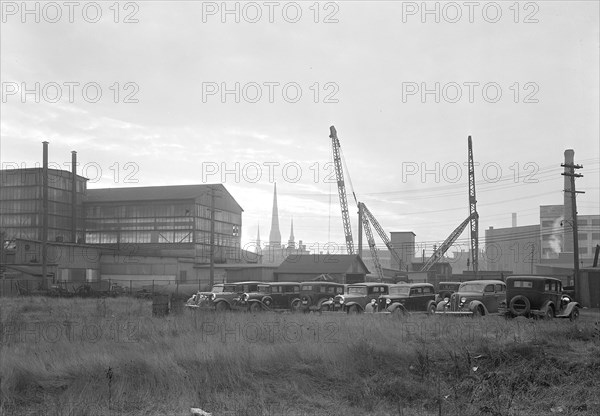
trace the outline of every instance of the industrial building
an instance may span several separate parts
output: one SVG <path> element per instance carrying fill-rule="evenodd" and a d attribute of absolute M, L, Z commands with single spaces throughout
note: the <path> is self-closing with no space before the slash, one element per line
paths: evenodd
<path fill-rule="evenodd" d="M 72 172 L 47 168 L 47 142 L 44 146 L 44 167 L 36 168 L 0 170 L 0 230 L 3 242 L 1 256 L 5 278 L 35 279 L 45 275 L 51 280 L 91 282 L 103 279 L 173 282 L 184 283 L 194 281 L 208 285 L 211 268 L 216 280 L 223 277 L 225 268 L 244 263 L 259 263 L 260 254 L 244 251 L 240 245 L 243 210 L 223 185 L 192 185 L 95 189 L 87 189 L 87 179 L 76 174 L 75 167 Z M 77 165 L 75 151 L 72 155 L 73 167 Z"/>

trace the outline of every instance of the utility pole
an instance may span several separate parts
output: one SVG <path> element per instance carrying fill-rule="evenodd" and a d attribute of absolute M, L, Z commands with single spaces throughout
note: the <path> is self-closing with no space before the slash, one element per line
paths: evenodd
<path fill-rule="evenodd" d="M 211 221 L 210 226 L 210 271 L 209 284 L 212 290 L 214 283 L 214 245 L 215 241 L 214 237 L 215 225 L 214 220 L 215 222 L 215 190 L 212 185 L 210 188 L 211 201 L 210 220 Z"/>
<path fill-rule="evenodd" d="M 3 297 L 4 293 L 5 278 L 6 268 L 4 245 L 5 243 L 5 233 L 4 231 L 0 231 L 0 275 L 1 279 L 0 294 L 0 298 Z"/>
<path fill-rule="evenodd" d="M 531 253 L 530 271 L 530 275 L 531 273 L 533 276 L 533 272 L 534 256 L 534 252 L 535 244 L 532 244 Z"/>
<path fill-rule="evenodd" d="M 584 166 L 573 164 L 569 164 L 565 163 L 560 166 L 565 168 L 565 172 L 561 173 L 561 175 L 566 176 L 570 178 L 570 189 L 566 189 L 563 191 L 571 194 L 572 218 L 573 241 L 574 273 L 574 279 L 575 299 L 580 299 L 579 266 L 579 256 L 578 233 L 576 198 L 576 193 L 586 193 L 582 191 L 576 191 L 575 186 L 575 178 L 583 177 L 583 175 L 575 173 L 575 169 L 580 169 Z"/>

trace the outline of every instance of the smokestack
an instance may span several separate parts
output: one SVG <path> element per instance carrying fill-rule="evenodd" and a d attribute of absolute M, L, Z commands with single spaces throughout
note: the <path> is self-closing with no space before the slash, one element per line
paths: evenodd
<path fill-rule="evenodd" d="M 77 152 L 72 150 L 72 179 L 71 210 L 71 242 L 76 244 L 77 240 L 77 236 L 76 227 L 77 221 L 76 204 L 77 200 L 76 196 L 77 192 L 77 156 Z"/>
<path fill-rule="evenodd" d="M 46 281 L 47 275 L 47 251 L 48 229 L 48 141 L 43 141 L 43 156 L 42 179 L 42 277 L 44 288 L 48 282 Z"/>
<path fill-rule="evenodd" d="M 517 213 L 512 213 L 512 227 L 517 227 Z"/>
<path fill-rule="evenodd" d="M 568 191 L 572 191 L 571 186 L 571 181 L 570 176 L 564 175 L 564 188 L 563 221 L 563 243 L 562 252 L 574 252 L 573 231 L 573 217 L 571 195 Z M 574 149 L 567 149 L 564 153 L 564 165 L 574 165 Z M 565 167 L 564 173 L 570 173 L 570 168 Z"/>

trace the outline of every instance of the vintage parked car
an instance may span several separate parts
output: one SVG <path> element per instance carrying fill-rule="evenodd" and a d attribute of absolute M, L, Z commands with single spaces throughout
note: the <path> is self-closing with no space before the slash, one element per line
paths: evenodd
<path fill-rule="evenodd" d="M 300 283 L 296 282 L 265 282 L 258 285 L 256 292 L 242 294 L 239 301 L 235 307 L 253 312 L 257 312 L 262 310 L 271 311 L 291 310 L 293 301 L 300 301 Z"/>
<path fill-rule="evenodd" d="M 580 304 L 572 299 L 572 297 L 563 290 L 562 283 L 559 279 L 545 276 L 511 276 L 506 279 L 507 289 L 506 300 L 500 305 L 500 313 L 508 317 L 516 317 L 520 316 L 533 317 L 543 317 L 547 319 L 551 319 L 555 317 L 568 318 L 575 321 L 579 316 Z"/>
<path fill-rule="evenodd" d="M 230 310 L 232 306 L 239 300 L 241 294 L 253 292 L 257 291 L 258 287 L 262 282 L 253 281 L 251 282 L 226 283 L 214 285 L 210 292 L 198 292 L 185 302 L 187 307 L 198 309 L 222 311 Z"/>
<path fill-rule="evenodd" d="M 438 291 L 436 297 L 436 304 L 448 297 L 448 300 L 452 294 L 457 291 L 461 283 L 462 282 L 440 282 L 438 285 Z"/>
<path fill-rule="evenodd" d="M 384 313 L 393 313 L 406 314 L 410 312 L 426 312 L 430 314 L 435 313 L 436 304 L 435 303 L 435 296 L 434 285 L 427 283 L 413 283 L 411 284 L 402 284 L 390 285 L 388 294 L 380 296 L 377 301 L 377 312 Z"/>
<path fill-rule="evenodd" d="M 506 300 L 506 284 L 499 280 L 474 280 L 461 283 L 457 291 L 437 304 L 436 313 L 441 314 L 476 316 L 481 316 L 499 312 L 499 305 Z"/>
<path fill-rule="evenodd" d="M 377 299 L 382 295 L 387 294 L 390 284 L 371 282 L 364 282 L 347 285 L 345 293 L 336 295 L 333 299 L 329 299 L 322 304 L 323 309 L 330 311 L 340 311 L 348 313 L 371 312 L 375 310 L 372 301 Z"/>
<path fill-rule="evenodd" d="M 344 285 L 339 283 L 319 281 L 309 281 L 300 283 L 300 299 L 296 300 L 292 303 L 292 310 L 306 312 L 315 311 L 322 311 L 327 310 L 327 307 L 322 304 L 335 296 L 344 293 Z"/>

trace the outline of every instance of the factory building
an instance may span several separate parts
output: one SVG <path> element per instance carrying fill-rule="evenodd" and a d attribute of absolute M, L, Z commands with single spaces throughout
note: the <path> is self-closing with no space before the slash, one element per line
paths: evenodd
<path fill-rule="evenodd" d="M 260 255 L 241 249 L 242 208 L 223 185 L 193 185 L 92 189 L 87 189 L 87 179 L 72 171 L 38 168 L 0 170 L 0 220 L 2 273 L 8 278 L 41 279 L 44 266 L 48 281 L 71 281 L 90 282 L 107 279 L 152 282 L 180 283 L 195 282 L 196 287 L 208 285 L 212 255 L 215 281 L 225 279 L 225 268 L 248 263 L 260 263 Z M 45 143 L 44 158 L 47 162 L 47 144 Z M 76 155 L 73 151 L 73 166 L 76 166 Z"/>

